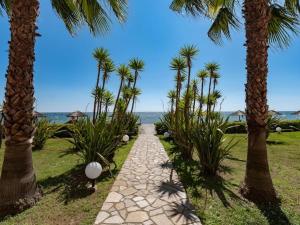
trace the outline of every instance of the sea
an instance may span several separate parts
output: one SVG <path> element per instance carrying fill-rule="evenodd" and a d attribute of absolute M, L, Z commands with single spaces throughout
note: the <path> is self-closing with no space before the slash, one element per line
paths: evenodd
<path fill-rule="evenodd" d="M 152 124 L 156 122 L 160 121 L 160 119 L 164 113 L 165 112 L 139 112 L 135 113 L 140 117 L 140 122 L 143 124 Z M 46 112 L 42 114 L 47 117 L 52 123 L 64 123 L 68 122 L 70 118 L 66 116 L 71 112 Z M 280 115 L 278 117 L 283 120 L 293 120 L 300 119 L 300 116 L 292 115 L 293 111 L 279 111 Z M 230 116 L 228 121 L 238 121 L 239 117 L 237 116 Z M 226 111 L 220 113 L 225 117 L 227 117 L 234 112 Z M 92 116 L 92 113 L 89 112 L 84 114 L 87 114 L 85 115 Z M 240 118 L 242 121 L 245 120 L 245 116 Z"/>

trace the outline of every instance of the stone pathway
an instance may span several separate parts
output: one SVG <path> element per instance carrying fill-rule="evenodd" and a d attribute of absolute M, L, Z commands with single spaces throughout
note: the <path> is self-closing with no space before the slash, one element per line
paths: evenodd
<path fill-rule="evenodd" d="M 188 224 L 201 225 L 199 218 L 193 214 L 192 206 L 187 201 L 187 196 L 181 183 L 179 182 L 177 173 L 171 169 L 172 166 L 164 149 L 158 138 L 154 134 L 154 125 L 142 125 L 140 134 L 126 160 L 113 186 L 96 219 L 95 224 L 99 225 L 114 224 L 135 224 L 150 225 L 154 224 L 159 225 L 179 225 Z"/>

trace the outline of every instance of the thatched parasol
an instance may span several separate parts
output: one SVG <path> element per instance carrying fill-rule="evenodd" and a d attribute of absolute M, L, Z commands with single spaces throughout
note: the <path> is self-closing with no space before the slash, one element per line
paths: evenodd
<path fill-rule="evenodd" d="M 67 115 L 67 117 L 71 117 L 71 120 L 76 120 L 81 117 L 86 117 L 87 115 L 79 111 L 74 111 L 76 112 L 73 112 Z"/>
<path fill-rule="evenodd" d="M 246 115 L 245 112 L 244 112 L 240 110 L 237 111 L 232 113 L 231 112 L 230 116 L 238 116 L 239 120 L 240 121 L 241 121 L 241 117 L 242 117 Z"/>
<path fill-rule="evenodd" d="M 300 109 L 299 111 L 293 112 L 292 115 L 300 116 Z"/>
<path fill-rule="evenodd" d="M 45 115 L 39 112 L 35 111 L 34 110 L 33 115 L 35 118 L 42 117 L 47 117 Z"/>

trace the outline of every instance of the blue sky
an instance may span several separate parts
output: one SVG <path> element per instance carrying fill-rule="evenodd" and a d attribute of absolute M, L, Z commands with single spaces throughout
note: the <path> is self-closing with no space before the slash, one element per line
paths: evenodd
<path fill-rule="evenodd" d="M 189 18 L 178 15 L 169 10 L 170 0 L 160 0 L 159 3 L 147 0 L 129 0 L 129 12 L 128 21 L 124 24 L 113 23 L 110 32 L 103 36 L 93 37 L 86 28 L 80 30 L 75 37 L 71 37 L 62 23 L 51 8 L 50 1 L 41 1 L 40 16 L 38 20 L 39 32 L 42 36 L 37 39 L 35 71 L 35 86 L 37 102 L 37 110 L 43 112 L 62 112 L 78 110 L 90 111 L 92 103 L 91 90 L 94 86 L 96 75 L 96 63 L 92 56 L 93 48 L 102 47 L 108 48 L 116 64 L 127 63 L 131 57 L 140 57 L 145 61 L 146 66 L 138 85 L 143 92 L 137 104 L 136 111 L 164 111 L 167 106 L 166 94 L 174 85 L 173 78 L 174 72 L 169 69 L 169 63 L 172 57 L 177 55 L 179 48 L 186 44 L 194 44 L 199 47 L 200 52 L 194 64 L 194 74 L 208 62 L 215 61 L 221 65 L 221 76 L 219 88 L 223 92 L 224 100 L 222 111 L 244 109 L 244 86 L 246 74 L 245 67 L 245 60 L 244 35 L 242 30 L 233 33 L 232 41 L 224 41 L 223 46 L 217 46 L 208 39 L 206 33 L 208 29 L 209 23 L 201 18 Z M 300 51 L 299 36 L 293 43 L 291 47 L 283 51 L 271 49 L 269 62 L 270 70 L 268 84 L 269 90 L 268 94 L 270 108 L 280 110 L 300 110 L 300 65 L 299 61 Z M 0 41 L 0 101 L 4 97 L 5 75 L 7 65 L 7 55 L 9 35 L 9 27 L 6 17 L 0 17 L 0 26 L 1 30 Z M 114 73 L 109 82 L 109 88 L 116 93 L 119 82 Z"/>

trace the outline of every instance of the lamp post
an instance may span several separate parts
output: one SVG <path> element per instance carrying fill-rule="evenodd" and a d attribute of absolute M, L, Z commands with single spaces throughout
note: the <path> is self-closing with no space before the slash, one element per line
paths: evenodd
<path fill-rule="evenodd" d="M 129 140 L 129 136 L 128 135 L 124 135 L 122 139 L 126 144 Z"/>
<path fill-rule="evenodd" d="M 92 188 L 95 188 L 95 182 L 96 178 L 98 178 L 102 172 L 102 167 L 100 163 L 96 162 L 92 162 L 88 164 L 85 169 L 85 173 L 86 177 L 90 179 L 92 183 Z"/>
<path fill-rule="evenodd" d="M 276 132 L 280 134 L 282 132 L 282 128 L 280 127 L 276 127 Z"/>

